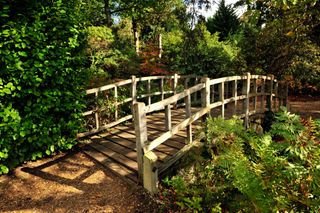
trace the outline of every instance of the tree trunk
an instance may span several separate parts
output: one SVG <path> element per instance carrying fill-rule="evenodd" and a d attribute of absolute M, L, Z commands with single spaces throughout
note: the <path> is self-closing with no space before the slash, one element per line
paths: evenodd
<path fill-rule="evenodd" d="M 111 27 L 113 23 L 112 24 L 112 20 L 111 13 L 110 4 L 109 0 L 104 0 L 104 5 L 105 3 L 104 7 L 104 11 L 106 16 L 106 23 L 107 27 Z"/>
<path fill-rule="evenodd" d="M 162 51 L 163 53 L 162 44 L 162 35 L 160 32 L 159 37 L 159 57 L 161 60 L 162 56 Z"/>
<path fill-rule="evenodd" d="M 134 34 L 134 38 L 135 46 L 136 53 L 138 56 L 140 51 L 139 47 L 140 43 L 139 45 L 139 37 L 138 33 L 137 24 L 136 20 L 133 18 L 132 19 L 132 26 Z"/>

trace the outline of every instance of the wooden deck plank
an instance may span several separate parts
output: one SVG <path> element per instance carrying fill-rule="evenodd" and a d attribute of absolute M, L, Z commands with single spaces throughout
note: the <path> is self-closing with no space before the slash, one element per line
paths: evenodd
<path fill-rule="evenodd" d="M 162 160 L 164 160 L 170 156 L 167 155 L 173 155 L 177 150 L 172 147 L 166 146 L 162 144 L 155 149 L 155 151 L 156 155 Z M 132 129 L 121 126 L 117 126 L 114 128 L 121 129 L 127 133 L 134 135 L 135 132 Z M 150 138 L 148 139 L 152 140 L 152 138 Z M 166 156 L 162 155 L 165 154 Z"/>
<path fill-rule="evenodd" d="M 116 162 L 106 156 L 100 152 L 88 146 L 86 146 L 83 150 L 83 152 L 93 159 L 100 163 L 107 168 L 117 175 L 121 177 L 124 177 L 125 180 L 129 180 L 132 183 L 136 183 L 138 182 L 137 173 L 122 166 Z"/>
<path fill-rule="evenodd" d="M 125 156 L 113 151 L 102 145 L 98 143 L 90 143 L 89 146 L 90 146 L 98 151 L 99 151 L 110 158 L 118 162 L 122 165 L 134 171 L 137 171 L 138 169 L 138 167 L 137 162 L 126 157 Z"/>
<path fill-rule="evenodd" d="M 110 140 L 107 139 L 109 138 L 104 138 L 97 136 L 94 139 L 92 136 L 92 141 L 100 144 L 112 150 L 129 158 L 134 161 L 137 159 L 137 153 L 135 152 L 136 151 L 131 149 L 114 142 Z"/>

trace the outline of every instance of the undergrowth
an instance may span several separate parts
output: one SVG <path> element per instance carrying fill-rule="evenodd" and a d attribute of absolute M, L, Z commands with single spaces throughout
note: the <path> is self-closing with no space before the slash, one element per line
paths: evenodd
<path fill-rule="evenodd" d="M 318 212 L 320 208 L 320 151 L 319 147 L 320 139 L 320 122 L 311 119 L 305 120 L 296 115 L 290 113 L 283 107 L 281 112 L 276 115 L 276 119 L 269 132 L 259 135 L 255 131 L 245 129 L 240 119 L 236 118 L 225 120 L 221 118 L 208 118 L 200 136 L 206 140 L 201 156 L 195 156 L 192 164 L 179 171 L 178 175 L 164 180 L 164 188 L 161 193 L 161 197 L 166 207 L 172 210 L 187 212 L 286 212 Z"/>

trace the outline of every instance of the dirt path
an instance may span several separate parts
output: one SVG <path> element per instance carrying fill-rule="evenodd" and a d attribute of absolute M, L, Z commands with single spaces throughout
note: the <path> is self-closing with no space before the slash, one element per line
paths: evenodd
<path fill-rule="evenodd" d="M 67 154 L 61 154 L 50 159 L 45 159 L 34 162 L 30 162 L 14 170 L 12 174 L 6 175 L 0 177 L 0 212 L 122 212 L 159 212 L 160 208 L 140 187 L 128 184 L 111 173 L 99 164 L 91 160 L 84 154 L 78 151 Z"/>
<path fill-rule="evenodd" d="M 30 162 L 16 169 L 9 175 L 0 176 L 0 212 L 120 212 L 157 212 L 161 211 L 161 207 L 138 186 L 130 185 L 94 161 L 78 150 L 65 154 L 61 154 L 49 159 L 44 159 L 34 162 Z M 289 111 L 302 115 L 307 118 L 311 116 L 320 120 L 320 98 L 300 97 L 290 97 Z"/>

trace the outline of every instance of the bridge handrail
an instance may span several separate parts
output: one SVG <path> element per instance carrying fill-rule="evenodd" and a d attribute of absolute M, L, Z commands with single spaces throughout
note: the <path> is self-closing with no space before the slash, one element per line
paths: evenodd
<path fill-rule="evenodd" d="M 152 105 L 152 97 L 157 96 L 161 96 L 161 100 L 165 99 L 165 95 L 172 94 L 176 94 L 179 79 L 184 80 L 184 89 L 189 87 L 188 83 L 192 78 L 196 83 L 200 77 L 193 75 L 176 75 L 161 76 L 157 76 L 137 77 L 133 76 L 129 79 L 124 80 L 110 84 L 99 87 L 86 90 L 86 96 L 94 95 L 94 99 L 97 101 L 99 97 L 102 93 L 110 93 L 110 94 L 114 100 L 113 104 L 115 108 L 114 113 L 114 121 L 106 123 L 102 125 L 100 121 L 101 119 L 100 113 L 106 111 L 109 107 L 98 106 L 98 103 L 91 109 L 84 112 L 83 115 L 85 117 L 94 115 L 94 126 L 91 130 L 87 130 L 78 134 L 78 138 L 88 136 L 94 134 L 121 123 L 132 119 L 132 114 L 127 115 L 122 117 L 119 116 L 119 106 L 129 102 L 131 102 L 132 105 L 143 98 L 147 98 L 148 105 Z M 119 90 L 125 86 L 129 86 L 131 91 L 130 97 L 125 97 L 123 100 L 119 99 Z M 139 82 L 147 82 L 147 87 L 145 93 L 137 95 L 137 86 Z M 159 91 L 151 92 L 152 81 L 156 81 L 160 79 Z M 165 81 L 170 81 L 169 84 L 171 84 L 170 88 L 165 88 Z M 110 91 L 114 91 L 112 95 Z"/>
<path fill-rule="evenodd" d="M 234 102 L 234 112 L 236 112 L 238 101 L 243 100 L 243 114 L 240 116 L 244 117 L 246 127 L 249 127 L 249 116 L 254 113 L 265 111 L 265 102 L 269 103 L 267 107 L 270 109 L 280 107 L 280 105 L 286 105 L 287 99 L 287 85 L 281 87 L 276 79 L 271 75 L 267 76 L 246 74 L 242 76 L 232 76 L 215 79 L 203 78 L 200 83 L 173 96 L 160 101 L 148 106 L 143 103 L 138 102 L 134 104 L 134 121 L 136 136 L 136 141 L 138 160 L 138 172 L 146 187 L 150 191 L 154 190 L 155 182 L 157 178 L 157 172 L 161 172 L 174 163 L 177 159 L 181 157 L 181 152 L 185 151 L 193 143 L 192 138 L 192 123 L 207 114 L 213 109 L 217 107 L 222 107 L 221 113 L 224 118 L 224 104 Z M 157 161 L 157 157 L 152 151 L 158 146 L 185 128 L 187 132 L 187 145 L 174 155 L 169 162 L 163 164 L 158 168 L 156 165 Z M 160 109 L 165 109 L 165 124 L 167 131 L 163 133 L 152 141 L 148 141 L 147 126 L 147 121 L 146 117 L 147 113 L 151 113 Z M 172 128 L 171 119 L 171 111 L 172 105 L 183 98 L 186 109 L 186 118 Z M 201 91 L 202 108 L 195 113 L 191 114 L 191 95 L 199 91 Z M 212 92 L 214 98 L 214 85 L 218 85 L 219 97 L 218 101 L 211 100 Z M 229 90 L 224 88 L 232 82 L 232 97 L 228 97 Z M 260 110 L 257 109 L 257 97 L 261 95 L 261 103 Z M 254 109 L 250 112 L 250 97 L 254 100 L 253 105 Z M 242 80 L 242 91 L 238 92 L 239 87 L 237 83 Z M 275 100 L 278 99 L 278 106 Z M 260 91 L 257 90 L 259 86 Z M 282 88 L 285 92 L 281 91 Z"/>

